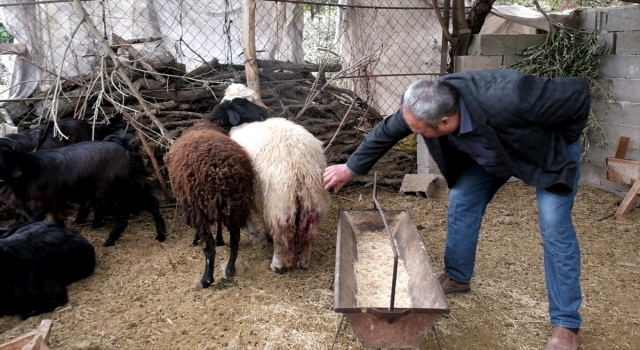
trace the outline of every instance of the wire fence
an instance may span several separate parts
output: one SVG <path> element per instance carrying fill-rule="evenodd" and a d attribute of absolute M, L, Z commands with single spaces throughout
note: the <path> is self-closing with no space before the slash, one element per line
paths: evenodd
<path fill-rule="evenodd" d="M 218 0 L 139 0 L 133 1 L 95 0 L 47 1 L 1 0 L 2 22 L 15 39 L 13 45 L 1 44 L 0 79 L 3 102 L 54 98 L 52 87 L 61 86 L 66 81 L 88 81 L 99 71 L 115 64 L 107 59 L 109 48 L 113 51 L 129 65 L 140 70 L 130 73 L 148 77 L 149 70 L 163 77 L 164 89 L 171 89 L 176 77 L 187 76 L 204 65 L 214 62 L 223 66 L 240 67 L 246 63 L 243 42 L 244 35 L 242 1 Z M 282 62 L 281 71 L 288 72 L 288 64 L 314 64 L 332 84 L 352 91 L 384 115 L 392 113 L 398 107 L 400 95 L 412 81 L 423 76 L 444 74 L 442 60 L 443 55 L 441 27 L 434 9 L 424 5 L 425 1 L 358 1 L 354 0 L 304 1 L 285 1 L 257 0 L 255 15 L 255 42 L 257 60 Z M 287 79 L 271 79 L 268 84 L 285 84 Z M 93 87 L 86 87 L 77 95 L 88 95 Z M 233 83 L 237 76 L 226 79 Z M 23 44 L 22 52 L 15 44 Z M 106 49 L 100 39 L 109 45 Z"/>

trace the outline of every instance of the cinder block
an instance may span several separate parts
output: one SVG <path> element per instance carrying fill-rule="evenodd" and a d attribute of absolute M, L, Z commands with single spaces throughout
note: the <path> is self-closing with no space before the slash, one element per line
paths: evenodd
<path fill-rule="evenodd" d="M 517 46 L 517 34 L 477 34 L 472 36 L 468 52 L 470 56 L 478 55 L 486 56 L 512 54 L 511 55 L 518 53 Z"/>
<path fill-rule="evenodd" d="M 623 78 L 636 79 L 640 78 L 640 55 L 613 55 L 611 56 L 602 56 L 599 58 L 600 62 L 597 67 L 600 75 L 609 78 Z"/>
<path fill-rule="evenodd" d="M 631 6 L 626 6 L 602 8 L 599 9 L 602 15 L 600 17 L 600 30 L 609 31 L 621 31 L 640 30 L 640 6 L 636 5 L 629 5 Z"/>
<path fill-rule="evenodd" d="M 634 56 L 629 56 L 627 57 L 628 61 L 628 73 L 627 78 L 636 79 L 640 79 L 640 55 L 636 55 Z"/>
<path fill-rule="evenodd" d="M 582 9 L 579 14 L 580 22 L 580 28 L 584 29 L 593 30 L 599 30 L 598 25 L 598 21 L 597 21 L 599 14 L 599 9 Z"/>
<path fill-rule="evenodd" d="M 620 56 L 614 55 L 612 56 L 603 56 L 599 57 L 599 63 L 597 67 L 599 74 L 605 77 L 612 78 L 628 78 L 629 64 L 628 56 Z"/>
<path fill-rule="evenodd" d="M 616 33 L 615 38 L 615 53 L 618 55 L 640 55 L 640 30 L 635 31 L 628 31 L 620 32 Z M 640 15 L 637 20 L 640 22 Z"/>
<path fill-rule="evenodd" d="M 612 55 L 615 54 L 615 33 L 602 32 L 598 38 L 597 37 L 596 44 L 599 45 L 605 45 L 609 48 L 608 55 Z"/>
<path fill-rule="evenodd" d="M 503 56 L 503 66 L 508 66 L 518 61 L 522 60 L 525 56 L 517 55 L 507 55 Z"/>
<path fill-rule="evenodd" d="M 419 195 L 428 198 L 446 198 L 448 191 L 446 180 L 441 175 L 427 174 L 406 174 L 399 192 L 405 194 Z"/>
<path fill-rule="evenodd" d="M 417 156 L 418 174 L 441 174 L 441 173 L 437 165 L 431 156 L 424 141 L 423 137 L 418 136 L 417 139 Z"/>
<path fill-rule="evenodd" d="M 496 69 L 502 67 L 503 56 L 457 56 L 454 60 L 454 71 L 457 72 L 466 71 L 481 70 Z"/>
<path fill-rule="evenodd" d="M 640 103 L 640 94 L 637 93 L 640 91 L 640 79 L 611 78 L 606 81 L 604 87 L 607 88 L 615 96 L 618 101 L 623 101 L 635 103 Z"/>
<path fill-rule="evenodd" d="M 623 102 L 621 103 L 623 111 L 622 115 L 623 117 L 623 121 L 632 125 L 640 126 L 640 103 Z"/>
<path fill-rule="evenodd" d="M 516 40 L 516 53 L 520 53 L 529 47 L 534 46 L 540 46 L 544 44 L 546 40 L 546 34 L 518 34 Z"/>

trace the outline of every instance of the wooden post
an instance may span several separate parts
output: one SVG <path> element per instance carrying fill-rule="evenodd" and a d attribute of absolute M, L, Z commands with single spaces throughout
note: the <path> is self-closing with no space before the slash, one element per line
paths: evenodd
<path fill-rule="evenodd" d="M 255 0 L 243 0 L 243 46 L 244 50 L 246 78 L 248 87 L 255 91 L 258 99 L 257 103 L 262 105 L 259 81 L 258 63 L 256 57 L 255 34 L 255 13 L 256 5 Z"/>

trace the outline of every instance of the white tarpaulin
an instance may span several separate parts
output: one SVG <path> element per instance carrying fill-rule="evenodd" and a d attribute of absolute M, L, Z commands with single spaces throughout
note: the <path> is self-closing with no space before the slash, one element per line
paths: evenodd
<path fill-rule="evenodd" d="M 189 71 L 214 58 L 223 63 L 244 64 L 242 37 L 242 0 L 183 0 L 178 2 L 167 0 L 82 1 L 96 28 L 108 38 L 114 33 L 127 40 L 139 38 L 163 37 L 158 43 L 175 57 L 177 62 L 184 63 Z M 81 22 L 81 16 L 73 3 L 33 3 L 25 4 L 23 0 L 0 0 L 2 4 L 22 3 L 22 5 L 3 7 L 4 23 L 17 42 L 27 44 L 28 60 L 18 60 L 14 67 L 9 98 L 29 97 L 40 83 L 41 88 L 49 87 L 59 72 L 63 78 L 71 78 L 92 72 L 104 54 L 103 48 Z M 259 59 L 287 60 L 298 63 L 304 60 L 302 48 L 303 8 L 301 4 L 258 2 L 256 10 L 256 47 Z"/>
<path fill-rule="evenodd" d="M 353 90 L 362 98 L 366 100 L 383 115 L 391 114 L 397 110 L 402 92 L 423 73 L 440 73 L 442 30 L 433 9 L 423 9 L 432 5 L 431 1 L 411 0 L 397 1 L 386 0 L 374 2 L 381 9 L 355 8 L 345 8 L 340 10 L 338 33 L 338 48 L 346 67 L 353 64 L 364 57 L 372 57 L 372 62 L 357 74 L 363 78 L 355 80 Z M 361 0 L 341 0 L 340 4 L 355 5 L 371 5 L 371 1 Z M 388 7 L 424 8 L 419 10 L 409 9 L 384 9 Z"/>
<path fill-rule="evenodd" d="M 518 5 L 508 5 L 504 6 L 496 6 L 492 7 L 491 14 L 486 18 L 480 34 L 497 34 L 501 33 L 522 34 L 535 34 L 536 29 L 547 31 L 549 30 L 549 22 L 541 13 L 534 9 Z M 578 17 L 579 9 L 556 13 L 548 13 L 549 17 L 556 21 L 564 23 L 568 26 L 573 28 L 577 28 L 579 19 Z"/>

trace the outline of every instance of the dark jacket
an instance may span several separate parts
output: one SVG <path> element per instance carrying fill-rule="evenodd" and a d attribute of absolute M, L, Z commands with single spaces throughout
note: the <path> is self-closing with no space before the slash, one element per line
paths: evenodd
<path fill-rule="evenodd" d="M 566 145 L 578 141 L 588 119 L 590 107 L 589 85 L 586 80 L 579 78 L 541 78 L 508 69 L 463 72 L 440 77 L 458 88 L 475 124 L 512 171 L 527 184 L 559 193 L 568 192 L 572 189 L 574 176 L 578 168 Z M 412 133 L 399 110 L 373 129 L 347 161 L 347 167 L 357 174 L 366 174 L 380 157 L 396 143 Z M 424 138 L 430 153 L 447 181 L 449 187 L 453 186 L 464 168 L 473 161 L 469 156 L 450 146 L 447 136 L 436 138 Z"/>

